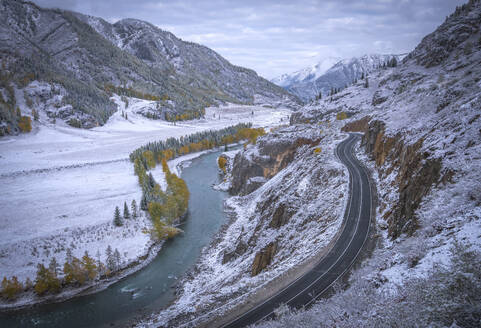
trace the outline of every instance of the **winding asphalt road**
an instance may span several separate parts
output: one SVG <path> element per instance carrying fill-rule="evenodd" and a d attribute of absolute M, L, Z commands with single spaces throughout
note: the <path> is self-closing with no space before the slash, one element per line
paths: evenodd
<path fill-rule="evenodd" d="M 325 292 L 345 273 L 350 269 L 361 251 L 369 233 L 372 195 L 367 173 L 352 152 L 354 144 L 361 138 L 359 134 L 350 134 L 348 138 L 341 142 L 336 149 L 336 155 L 349 171 L 350 179 L 350 194 L 344 218 L 345 222 L 343 230 L 337 241 L 327 255 L 310 271 L 293 282 L 278 293 L 240 316 L 223 327 L 234 328 L 243 327 L 274 316 L 273 311 L 283 303 L 296 308 L 309 305 Z"/>

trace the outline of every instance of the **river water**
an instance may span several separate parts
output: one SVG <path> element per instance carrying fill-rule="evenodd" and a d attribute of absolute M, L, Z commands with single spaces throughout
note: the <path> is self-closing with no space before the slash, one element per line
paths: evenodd
<path fill-rule="evenodd" d="M 162 308 L 174 299 L 173 286 L 181 276 L 193 266 L 199 257 L 201 249 L 209 243 L 215 234 L 226 221 L 226 216 L 223 210 L 223 202 L 228 194 L 214 190 L 211 185 L 218 182 L 218 172 L 216 159 L 220 152 L 213 152 L 194 159 L 191 166 L 183 169 L 182 177 L 187 183 L 190 193 L 189 212 L 186 220 L 181 227 L 185 232 L 165 244 L 154 260 L 144 268 L 107 288 L 95 294 L 75 298 L 61 303 L 44 305 L 11 313 L 0 315 L 0 327 L 100 327 L 123 326 L 136 318 Z"/>

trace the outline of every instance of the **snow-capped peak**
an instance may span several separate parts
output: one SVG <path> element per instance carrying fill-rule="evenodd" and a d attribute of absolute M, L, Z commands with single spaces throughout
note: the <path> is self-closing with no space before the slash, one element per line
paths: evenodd
<path fill-rule="evenodd" d="M 341 60 L 341 58 L 337 57 L 326 57 L 321 60 L 315 64 L 304 68 L 295 72 L 291 73 L 282 74 L 282 75 L 271 80 L 275 84 L 284 87 L 300 82 L 308 82 L 313 81 L 324 74 L 328 69 Z"/>

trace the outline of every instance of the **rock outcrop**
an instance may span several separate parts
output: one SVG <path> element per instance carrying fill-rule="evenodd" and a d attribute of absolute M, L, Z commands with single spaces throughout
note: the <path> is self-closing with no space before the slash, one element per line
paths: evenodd
<path fill-rule="evenodd" d="M 471 0 L 466 4 L 457 8 L 455 12 L 447 18 L 445 22 L 434 32 L 426 36 L 422 41 L 405 59 L 405 61 L 414 60 L 417 64 L 429 68 L 440 64 L 450 57 L 452 52 L 457 49 L 463 44 L 462 50 L 468 55 L 473 49 L 473 43 L 479 40 L 475 40 L 465 43 L 471 36 L 479 31 L 481 19 L 481 10 L 479 10 L 479 0 Z"/>
<path fill-rule="evenodd" d="M 388 225 L 388 234 L 393 240 L 403 233 L 411 234 L 416 230 L 418 223 L 415 212 L 420 205 L 423 198 L 430 190 L 432 186 L 440 182 L 442 165 L 441 159 L 432 157 L 430 153 L 422 151 L 423 139 L 408 145 L 404 143 L 401 135 L 390 136 L 386 135 L 385 126 L 382 121 L 371 121 L 366 127 L 366 118 L 349 124 L 343 130 L 353 131 L 365 126 L 362 144 L 369 155 L 375 162 L 381 177 L 386 177 L 396 169 L 397 174 L 395 181 L 399 194 L 399 198 L 392 208 L 383 215 Z"/>
<path fill-rule="evenodd" d="M 288 210 L 286 209 L 286 205 L 282 202 L 275 210 L 272 216 L 272 219 L 269 225 L 271 227 L 276 229 L 286 224 L 290 218 L 293 214 Z"/>
<path fill-rule="evenodd" d="M 277 248 L 277 242 L 271 242 L 269 244 L 256 254 L 252 266 L 251 274 L 252 276 L 256 276 L 258 274 L 268 266 L 272 261 L 276 252 Z"/>
<path fill-rule="evenodd" d="M 313 139 L 302 136 L 291 138 L 286 138 L 279 135 L 276 136 L 270 136 L 259 138 L 256 150 L 247 150 L 239 153 L 235 156 L 232 171 L 232 184 L 230 190 L 230 194 L 241 195 L 245 195 L 254 191 L 288 165 L 294 158 L 295 153 L 298 148 L 303 145 L 309 145 L 313 146 L 319 143 L 319 139 Z"/>

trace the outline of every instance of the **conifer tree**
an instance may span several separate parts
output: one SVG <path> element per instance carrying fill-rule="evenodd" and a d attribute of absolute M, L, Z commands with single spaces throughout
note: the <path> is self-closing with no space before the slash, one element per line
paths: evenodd
<path fill-rule="evenodd" d="M 106 250 L 106 265 L 109 271 L 115 271 L 115 261 L 113 255 L 112 249 L 110 245 L 109 244 Z"/>
<path fill-rule="evenodd" d="M 75 257 L 74 257 L 71 264 L 67 264 L 70 270 L 66 272 L 66 267 L 64 266 L 65 279 L 67 283 L 76 283 L 80 285 L 83 285 L 87 279 L 86 269 L 85 271 L 84 265 L 81 260 Z"/>
<path fill-rule="evenodd" d="M 141 205 L 140 205 L 142 210 L 145 211 L 149 210 L 148 209 L 148 204 L 145 194 L 143 194 L 142 197 L 141 201 Z"/>
<path fill-rule="evenodd" d="M 95 257 L 96 257 L 96 261 L 97 269 L 99 274 L 102 274 L 104 269 L 103 263 L 101 261 L 101 255 L 99 250 L 97 250 Z"/>
<path fill-rule="evenodd" d="M 67 263 L 71 263 L 73 259 L 72 251 L 71 248 L 67 248 L 66 253 L 66 261 Z"/>
<path fill-rule="evenodd" d="M 39 295 L 43 295 L 44 293 L 48 291 L 48 284 L 47 279 L 48 281 L 47 275 L 48 277 L 48 271 L 43 264 L 38 264 L 37 267 L 37 273 L 34 288 L 35 292 Z"/>
<path fill-rule="evenodd" d="M 115 265 L 115 269 L 118 270 L 120 269 L 121 260 L 121 256 L 117 248 L 116 248 L 114 252 L 113 257 Z"/>
<path fill-rule="evenodd" d="M 56 273 L 47 268 L 42 264 L 38 264 L 37 269 L 37 274 L 34 288 L 35 292 L 39 295 L 43 295 L 45 293 L 49 291 L 55 293 L 59 291 L 61 286 L 60 280 L 58 278 Z"/>
<path fill-rule="evenodd" d="M 125 201 L 124 203 L 123 218 L 127 220 L 130 219 L 130 213 L 127 205 Z"/>
<path fill-rule="evenodd" d="M 133 219 L 134 217 L 134 219 L 138 217 L 138 212 L 137 205 L 135 200 L 136 199 L 132 200 L 131 207 L 131 213 Z"/>
<path fill-rule="evenodd" d="M 397 60 L 394 56 L 391 60 L 391 67 L 396 67 L 397 65 Z"/>
<path fill-rule="evenodd" d="M 33 283 L 29 277 L 27 277 L 27 278 L 24 285 L 25 290 L 28 290 L 33 287 Z"/>
<path fill-rule="evenodd" d="M 120 210 L 119 210 L 118 206 L 116 206 L 114 214 L 114 225 L 118 227 L 123 225 L 122 219 L 120 214 Z"/>
<path fill-rule="evenodd" d="M 52 257 L 52 258 L 49 264 L 49 270 L 56 275 L 58 274 L 59 264 L 57 262 L 55 257 Z"/>
<path fill-rule="evenodd" d="M 97 261 L 97 263 L 101 263 L 101 254 L 99 250 L 97 248 L 97 251 L 95 255 L 95 257 Z"/>
<path fill-rule="evenodd" d="M 94 259 L 92 259 L 89 255 L 87 251 L 85 251 L 84 255 L 82 258 L 83 269 L 85 270 L 86 275 L 89 280 L 93 280 L 97 275 L 97 266 L 95 263 Z"/>
<path fill-rule="evenodd" d="M 1 285 L 1 293 L 2 297 L 7 298 L 5 299 L 11 300 L 15 299 L 19 293 L 23 290 L 23 287 L 16 276 L 14 276 L 10 279 L 6 279 L 8 278 L 4 277 Z"/>
<path fill-rule="evenodd" d="M 369 81 L 367 77 L 366 77 L 364 86 L 365 88 L 369 88 Z"/>

